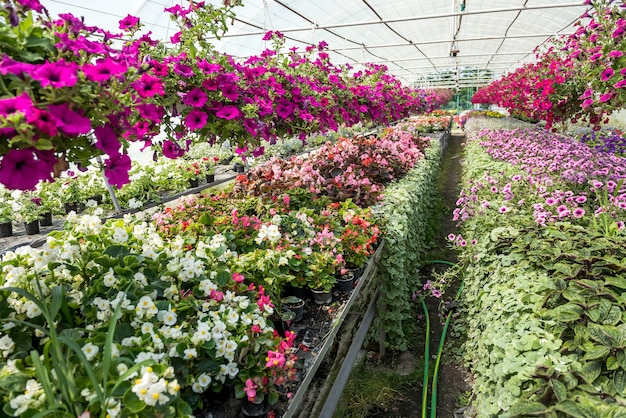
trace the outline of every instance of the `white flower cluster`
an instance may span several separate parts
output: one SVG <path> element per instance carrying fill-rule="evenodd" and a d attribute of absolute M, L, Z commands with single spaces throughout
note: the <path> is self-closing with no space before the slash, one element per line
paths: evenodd
<path fill-rule="evenodd" d="M 149 406 L 162 405 L 167 404 L 170 400 L 170 396 L 174 398 L 180 389 L 177 379 L 167 380 L 163 377 L 161 378 L 155 373 L 151 367 L 143 367 L 141 373 L 141 377 L 135 380 L 131 391 L 142 401 Z M 169 373 L 166 371 L 165 375 L 170 374 L 173 376 L 173 368 Z"/>
<path fill-rule="evenodd" d="M 270 225 L 262 225 L 259 231 L 257 238 L 255 238 L 255 242 L 260 245 L 264 241 L 268 241 L 274 243 L 278 241 L 281 237 L 280 231 L 277 225 L 272 224 Z"/>

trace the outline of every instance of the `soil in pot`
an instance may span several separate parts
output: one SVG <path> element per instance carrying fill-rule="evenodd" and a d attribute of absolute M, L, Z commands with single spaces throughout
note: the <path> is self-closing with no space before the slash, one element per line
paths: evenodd
<path fill-rule="evenodd" d="M 313 294 L 313 298 L 316 304 L 320 305 L 324 305 L 329 304 L 332 302 L 332 293 L 321 290 L 316 290 L 314 289 L 312 290 Z"/>
<path fill-rule="evenodd" d="M 350 275 L 344 275 L 346 276 L 341 276 L 336 278 L 336 282 L 335 287 L 336 290 L 342 292 L 349 292 L 353 290 L 354 278 L 354 276 Z"/>

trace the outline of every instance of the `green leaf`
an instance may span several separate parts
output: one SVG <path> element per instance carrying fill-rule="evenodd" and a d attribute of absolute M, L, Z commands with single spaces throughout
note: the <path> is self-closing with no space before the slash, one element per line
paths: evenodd
<path fill-rule="evenodd" d="M 613 384 L 616 391 L 618 395 L 622 396 L 626 396 L 626 373 L 625 371 L 620 369 L 621 370 L 616 371 L 613 376 Z"/>
<path fill-rule="evenodd" d="M 104 252 L 104 254 L 108 255 L 111 257 L 117 258 L 121 256 L 125 256 L 130 254 L 130 251 L 128 247 L 123 245 L 110 245 Z"/>
<path fill-rule="evenodd" d="M 605 299 L 599 299 L 601 300 L 590 309 L 588 309 L 587 314 L 590 319 L 594 322 L 602 322 L 608 315 L 610 311 L 612 306 L 610 301 Z"/>
<path fill-rule="evenodd" d="M 132 391 L 131 389 L 128 389 L 123 397 L 123 403 L 126 408 L 132 413 L 137 413 L 141 411 L 145 408 L 146 404 L 139 399 Z"/>
<path fill-rule="evenodd" d="M 554 379 L 550 379 L 550 384 L 554 393 L 556 397 L 559 402 L 563 402 L 567 397 L 567 390 L 565 386 L 562 382 L 559 381 Z"/>
<path fill-rule="evenodd" d="M 586 363 L 579 371 L 579 373 L 585 381 L 591 385 L 597 379 L 600 374 L 602 370 L 602 366 L 604 362 L 597 360 Z"/>
<path fill-rule="evenodd" d="M 616 357 L 618 362 L 623 370 L 626 371 L 626 352 L 623 351 L 625 350 L 621 350 L 616 353 Z"/>
<path fill-rule="evenodd" d="M 584 311 L 582 307 L 578 305 L 571 303 L 566 303 L 546 312 L 546 316 L 549 318 L 553 318 L 562 322 L 573 322 L 579 320 L 582 315 Z"/>
<path fill-rule="evenodd" d="M 619 328 L 615 327 L 616 326 L 601 325 L 594 323 L 589 323 L 587 329 L 590 338 L 595 341 L 612 348 L 621 348 L 622 338 L 622 334 Z"/>
<path fill-rule="evenodd" d="M 554 406 L 554 409 L 575 418 L 587 418 L 587 415 L 572 401 L 567 400 L 559 403 Z"/>
<path fill-rule="evenodd" d="M 602 358 L 602 359 L 609 355 L 610 351 L 611 351 L 610 347 L 608 347 L 603 345 L 601 346 L 593 346 L 593 348 L 586 350 L 586 354 L 584 355 L 583 360 L 594 360 Z M 593 344 L 590 341 L 589 344 Z"/>
<path fill-rule="evenodd" d="M 622 289 L 626 289 L 626 278 L 621 277 L 617 276 L 609 276 L 605 278 L 604 277 L 604 281 L 605 285 L 613 286 Z"/>
<path fill-rule="evenodd" d="M 13 374 L 9 374 L 4 377 L 0 380 L 0 388 L 4 389 L 5 392 L 14 392 L 23 391 L 26 384 L 29 378 L 27 375 L 20 373 L 15 373 Z"/>
<path fill-rule="evenodd" d="M 620 366 L 615 356 L 612 355 L 608 357 L 606 361 L 606 368 L 610 371 L 617 370 Z"/>
<path fill-rule="evenodd" d="M 56 317 L 62 305 L 63 301 L 63 286 L 54 286 L 51 293 L 52 295 L 52 305 L 50 309 L 50 316 L 53 320 Z"/>
<path fill-rule="evenodd" d="M 547 410 L 546 406 L 541 403 L 525 400 L 521 400 L 514 404 L 511 408 L 507 413 L 500 415 L 501 418 L 510 418 L 528 415 L 535 416 L 539 416 L 544 415 Z"/>

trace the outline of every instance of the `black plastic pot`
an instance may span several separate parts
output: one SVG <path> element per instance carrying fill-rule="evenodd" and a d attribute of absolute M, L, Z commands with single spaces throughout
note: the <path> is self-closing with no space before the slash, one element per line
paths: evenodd
<path fill-rule="evenodd" d="M 189 182 L 190 188 L 194 188 L 199 186 L 199 181 L 196 177 L 196 179 L 190 179 Z"/>
<path fill-rule="evenodd" d="M 206 181 L 207 183 L 211 183 L 215 181 L 215 177 L 214 174 L 207 174 L 206 177 Z"/>
<path fill-rule="evenodd" d="M 267 413 L 269 408 L 266 402 L 254 403 L 256 402 L 251 402 L 244 398 L 241 405 L 241 411 L 244 417 L 265 417 Z"/>
<path fill-rule="evenodd" d="M 13 235 L 12 226 L 12 222 L 6 222 L 4 223 L 0 223 L 0 237 L 9 237 Z"/>
<path fill-rule="evenodd" d="M 51 212 L 47 212 L 43 214 L 39 221 L 40 226 L 51 226 L 52 224 L 52 214 Z"/>
<path fill-rule="evenodd" d="M 315 303 L 319 305 L 323 305 L 330 304 L 332 301 L 332 293 L 321 290 L 316 290 L 314 289 L 312 290 L 313 294 L 313 298 Z"/>
<path fill-rule="evenodd" d="M 354 280 L 354 276 L 350 275 L 345 275 L 347 276 L 341 276 L 337 278 L 336 279 L 335 289 L 341 292 L 348 292 L 352 290 L 353 288 Z"/>
<path fill-rule="evenodd" d="M 26 235 L 32 235 L 39 234 L 40 230 L 39 220 L 36 220 L 31 222 L 25 223 L 24 224 Z"/>

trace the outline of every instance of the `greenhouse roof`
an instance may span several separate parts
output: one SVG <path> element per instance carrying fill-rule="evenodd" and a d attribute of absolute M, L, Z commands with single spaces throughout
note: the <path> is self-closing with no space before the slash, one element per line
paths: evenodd
<path fill-rule="evenodd" d="M 286 47 L 316 45 L 322 40 L 328 43 L 332 62 L 336 64 L 348 63 L 358 70 L 367 62 L 386 65 L 390 72 L 405 83 L 426 87 L 460 87 L 486 84 L 498 76 L 534 60 L 534 49 L 552 36 L 574 32 L 573 24 L 590 6 L 583 5 L 583 1 L 558 0 L 342 0 L 244 0 L 244 6 L 234 9 L 237 16 L 231 28 L 221 39 L 213 42 L 219 51 L 243 58 L 259 54 L 272 44 L 261 39 L 268 30 L 281 31 L 287 37 Z M 96 24 L 106 29 L 117 30 L 118 21 L 128 14 L 140 17 L 146 31 L 152 31 L 153 37 L 167 41 L 178 29 L 163 10 L 176 4 L 187 4 L 187 0 L 40 0 L 52 15 L 69 12 L 84 17 L 87 24 Z"/>

